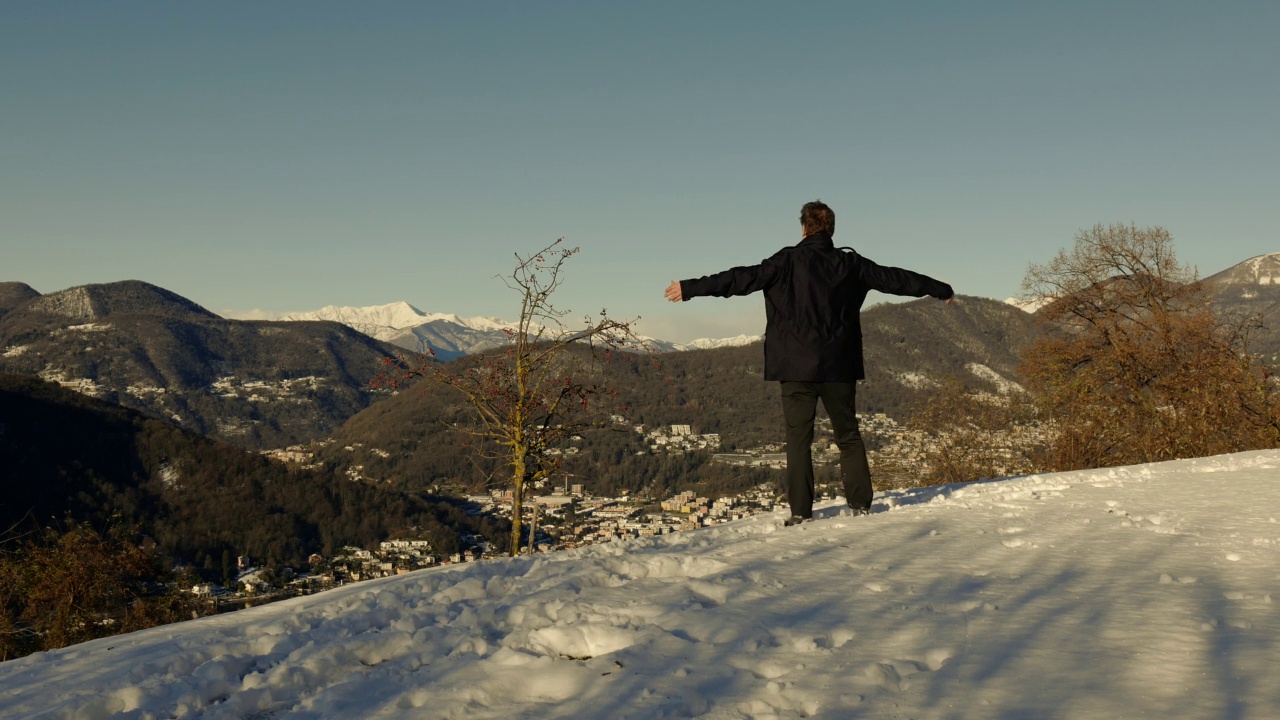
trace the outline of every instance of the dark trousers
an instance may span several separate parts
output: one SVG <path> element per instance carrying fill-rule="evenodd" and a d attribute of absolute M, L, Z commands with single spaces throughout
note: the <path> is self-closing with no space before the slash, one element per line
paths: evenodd
<path fill-rule="evenodd" d="M 814 475 L 811 452 L 817 403 L 820 398 L 832 423 L 836 443 L 841 455 L 841 468 L 846 500 L 852 508 L 870 508 L 873 492 L 865 446 L 859 431 L 855 410 L 855 382 L 781 382 L 781 390 L 783 410 L 786 426 L 787 490 L 792 515 L 811 518 L 814 495 Z"/>

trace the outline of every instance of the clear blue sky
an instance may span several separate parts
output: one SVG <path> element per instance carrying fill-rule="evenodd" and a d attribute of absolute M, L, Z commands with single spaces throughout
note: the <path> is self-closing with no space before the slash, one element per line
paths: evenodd
<path fill-rule="evenodd" d="M 559 301 L 575 311 L 644 316 L 641 331 L 676 341 L 762 330 L 761 298 L 664 303 L 667 282 L 753 263 L 798 240 L 800 204 L 819 197 L 837 210 L 837 240 L 884 264 L 908 267 L 951 282 L 959 292 L 1002 299 L 1015 293 L 1028 263 L 1046 261 L 1082 228 L 1111 221 L 1164 226 L 1174 234 L 1180 257 L 1207 275 L 1255 255 L 1280 251 L 1280 2 L 1157 2 L 430 2 L 376 3 L 9 2 L 0 5 L 0 280 L 25 281 L 44 293 L 86 283 L 136 278 L 168 288 L 219 312 L 410 302 L 426 311 L 513 317 L 516 299 L 493 277 L 510 268 L 512 255 L 561 237 L 581 247 Z"/>

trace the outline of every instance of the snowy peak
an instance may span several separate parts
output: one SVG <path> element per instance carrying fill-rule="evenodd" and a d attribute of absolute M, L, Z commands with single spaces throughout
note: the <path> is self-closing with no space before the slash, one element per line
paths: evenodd
<path fill-rule="evenodd" d="M 1220 272 L 1205 279 L 1206 284 L 1222 288 L 1229 286 L 1261 286 L 1280 285 L 1280 253 L 1272 253 L 1252 258 Z"/>
<path fill-rule="evenodd" d="M 453 313 L 426 313 L 403 300 L 384 305 L 360 307 L 328 305 L 316 311 L 288 313 L 281 316 L 280 320 L 295 321 L 332 321 L 342 323 L 380 339 L 388 340 L 404 331 L 430 323 L 446 323 L 482 332 L 492 332 L 514 327 L 514 323 L 488 317 L 475 317 L 465 318 Z"/>
<path fill-rule="evenodd" d="M 384 305 L 361 307 L 328 305 L 316 311 L 290 313 L 279 316 L 282 321 L 331 321 L 341 323 L 377 339 L 420 353 L 433 350 L 438 358 L 445 360 L 499 346 L 511 342 L 507 330 L 515 329 L 518 324 L 498 318 L 479 316 L 463 317 L 455 313 L 426 313 L 403 300 Z M 761 341 L 761 335 L 744 335 L 719 339 L 701 338 L 686 344 L 676 343 L 647 338 L 658 351 L 678 351 L 742 346 Z"/>
<path fill-rule="evenodd" d="M 455 314 L 436 313 L 425 315 L 426 322 L 444 321 L 474 330 L 484 332 L 500 332 L 506 329 L 513 329 L 517 327 L 516 323 L 502 320 L 498 318 L 476 316 L 467 318 L 460 317 Z"/>
<path fill-rule="evenodd" d="M 1047 301 L 1041 300 L 1031 300 L 1014 297 L 1009 297 L 1004 302 L 1028 313 L 1034 313 L 1042 307 L 1047 304 Z"/>
<path fill-rule="evenodd" d="M 676 346 L 679 350 L 708 349 L 745 346 L 762 340 L 764 336 L 743 334 L 734 337 L 717 339 L 705 338 L 696 339 L 686 344 L 681 344 Z"/>
<path fill-rule="evenodd" d="M 503 331 L 516 325 L 496 318 L 484 317 L 462 317 L 453 313 L 425 313 L 404 300 L 383 305 L 360 307 L 328 305 L 316 311 L 290 313 L 280 316 L 281 321 L 329 321 L 341 323 L 372 337 L 399 346 L 416 353 L 434 352 L 437 358 L 446 360 L 501 345 L 509 341 L 509 336 Z"/>
<path fill-rule="evenodd" d="M 291 321 L 332 321 L 342 323 L 380 339 L 390 331 L 394 331 L 418 325 L 430 320 L 426 314 L 404 301 L 400 301 L 384 305 L 365 307 L 356 307 L 329 305 L 315 311 L 284 314 L 280 319 Z"/>

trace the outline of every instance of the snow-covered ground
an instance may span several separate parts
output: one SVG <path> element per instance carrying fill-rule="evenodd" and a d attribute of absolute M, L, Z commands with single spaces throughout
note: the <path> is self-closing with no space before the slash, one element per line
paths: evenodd
<path fill-rule="evenodd" d="M 780 516 L 764 516 L 698 531 L 539 556 L 428 570 L 235 613 L 106 639 L 0 664 L 0 718 L 671 718 L 1232 718 L 1280 718 L 1280 619 L 1274 599 L 1280 592 L 1280 450 L 1153 465 L 1048 475 L 878 495 L 875 515 L 850 519 L 828 505 L 813 523 L 783 529 Z"/>

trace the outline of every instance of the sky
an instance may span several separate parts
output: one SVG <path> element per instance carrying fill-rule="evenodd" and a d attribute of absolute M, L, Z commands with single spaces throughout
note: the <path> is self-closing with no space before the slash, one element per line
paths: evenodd
<path fill-rule="evenodd" d="M 661 294 L 668 282 L 756 263 L 799 239 L 798 208 L 819 197 L 837 211 L 836 241 L 882 264 L 914 269 L 951 283 L 959 293 L 1002 299 L 1015 295 L 1028 263 L 1045 262 L 1093 224 L 1129 223 L 1170 229 L 1180 258 L 1207 275 L 1280 247 L 1275 208 L 1280 168 L 1280 4 L 1268 2 L 729 2 L 48 3 L 0 4 L 0 281 L 21 281 L 47 293 L 82 284 L 137 279 L 165 287 L 226 316 L 408 301 L 424 311 L 514 318 L 519 301 L 497 278 L 513 268 L 514 254 L 534 252 L 560 237 L 583 251 L 571 260 L 556 304 L 575 313 L 641 317 L 640 332 L 676 342 L 763 330 L 761 297 L 666 303 Z"/>
<path fill-rule="evenodd" d="M 1269 451 L 881 493 L 869 517 L 840 517 L 841 500 L 823 504 L 811 522 L 784 529 L 781 511 L 705 528 L 522 557 L 448 565 L 365 582 L 258 607 L 101 639 L 0 663 L 0 715 L 38 720 L 188 718 L 523 720 L 701 718 L 705 720 L 1056 718 L 1087 719 L 1272 720 L 1280 715 L 1280 686 L 1274 681 L 1280 622 L 1276 607 L 1280 451 Z"/>

